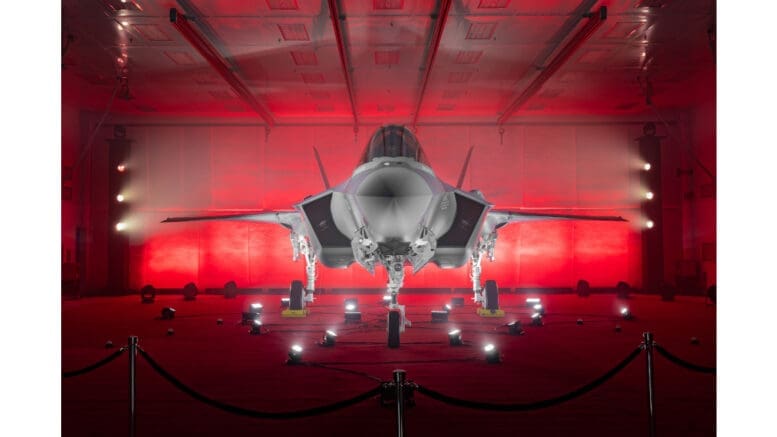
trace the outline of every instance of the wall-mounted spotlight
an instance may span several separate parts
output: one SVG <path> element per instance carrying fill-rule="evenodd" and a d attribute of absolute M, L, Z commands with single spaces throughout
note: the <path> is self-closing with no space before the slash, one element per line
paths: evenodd
<path fill-rule="evenodd" d="M 124 195 L 120 194 L 119 193 L 116 197 L 117 202 L 121 203 L 124 202 L 125 198 Z"/>
<path fill-rule="evenodd" d="M 115 226 L 116 231 L 122 232 L 123 231 L 127 229 L 127 224 L 124 222 L 118 222 Z"/>
<path fill-rule="evenodd" d="M 651 191 L 647 191 L 645 194 L 645 198 L 648 200 L 652 200 L 654 197 L 654 193 Z"/>
<path fill-rule="evenodd" d="M 647 220 L 645 223 L 646 228 L 648 229 L 652 229 L 655 225 L 655 223 L 651 220 Z"/>
<path fill-rule="evenodd" d="M 461 329 L 455 329 L 448 332 L 449 344 L 452 346 L 459 346 L 463 344 L 461 333 Z"/>
<path fill-rule="evenodd" d="M 302 354 L 303 350 L 301 346 L 297 344 L 293 344 L 288 353 L 288 358 L 285 364 L 293 365 L 302 363 Z"/>
<path fill-rule="evenodd" d="M 493 364 L 498 363 L 501 361 L 499 352 L 497 348 L 496 348 L 494 344 L 487 344 L 484 348 L 485 353 L 487 362 Z"/>
<path fill-rule="evenodd" d="M 334 346 L 336 343 L 336 338 L 337 336 L 335 332 L 331 330 L 326 330 L 320 343 L 319 343 L 321 346 L 330 347 Z"/>
<path fill-rule="evenodd" d="M 543 326 L 542 317 L 542 315 L 538 312 L 536 312 L 531 315 L 531 325 L 534 326 Z"/>
<path fill-rule="evenodd" d="M 170 307 L 166 307 L 161 310 L 161 316 L 162 320 L 172 320 L 175 316 L 176 311 L 174 308 Z"/>
<path fill-rule="evenodd" d="M 651 167 L 652 167 L 650 163 L 646 163 L 643 165 L 643 169 L 646 171 L 650 171 Z"/>
<path fill-rule="evenodd" d="M 444 311 L 449 312 L 452 310 L 452 305 L 450 304 L 445 304 L 444 309 Z"/>
<path fill-rule="evenodd" d="M 119 164 L 117 167 L 117 171 L 120 172 L 124 172 L 126 169 L 126 165 L 124 164 Z"/>
<path fill-rule="evenodd" d="M 620 313 L 624 320 L 632 320 L 633 318 L 633 316 L 629 309 L 626 307 L 622 307 L 620 311 Z"/>
<path fill-rule="evenodd" d="M 535 313 L 536 312 L 540 314 L 540 315 L 544 315 L 545 313 L 545 307 L 541 304 L 537 303 L 539 304 L 536 304 L 532 307 Z"/>

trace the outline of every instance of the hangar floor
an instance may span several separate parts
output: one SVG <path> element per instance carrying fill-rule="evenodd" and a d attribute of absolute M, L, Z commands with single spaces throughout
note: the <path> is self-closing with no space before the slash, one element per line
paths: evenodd
<path fill-rule="evenodd" d="M 385 312 L 378 295 L 321 295 L 311 306 L 308 318 L 281 318 L 279 295 L 253 295 L 227 299 L 214 295 L 200 295 L 196 301 L 185 302 L 180 295 L 158 295 L 154 304 L 143 305 L 137 296 L 67 300 L 62 303 L 62 370 L 73 370 L 95 362 L 112 352 L 102 346 L 111 339 L 117 347 L 125 344 L 128 335 L 138 335 L 140 346 L 175 378 L 210 398 L 248 409 L 277 412 L 304 409 L 339 401 L 373 389 L 378 384 L 371 376 L 390 381 L 394 368 L 406 369 L 408 378 L 423 386 L 456 398 L 493 403 L 525 403 L 550 398 L 572 391 L 610 370 L 640 344 L 643 331 L 654 331 L 656 342 L 672 353 L 692 363 L 715 366 L 715 307 L 696 297 L 678 297 L 672 302 L 663 302 L 656 296 L 636 295 L 624 302 L 612 296 L 540 295 L 547 310 L 544 327 L 530 327 L 524 294 L 502 294 L 500 299 L 506 318 L 479 318 L 468 294 L 463 308 L 453 308 L 448 323 L 430 323 L 430 310 L 440 309 L 453 295 L 399 295 L 413 325 L 402 334 L 400 349 L 386 347 Z M 604 385 L 580 397 L 550 408 L 524 412 L 483 411 L 450 406 L 416 392 L 415 406 L 407 410 L 407 435 L 510 435 L 514 434 L 623 436 L 647 435 L 647 402 L 644 353 Z M 394 410 L 373 398 L 334 412 L 296 420 L 271 420 L 242 417 L 208 406 L 186 395 L 158 375 L 140 356 L 137 366 L 137 436 L 258 434 L 262 435 L 395 436 Z M 127 428 L 127 354 L 92 372 L 62 380 L 62 428 L 64 436 L 125 435 Z M 706 436 L 715 434 L 715 376 L 683 369 L 657 354 L 655 364 L 657 433 L 662 436 Z M 244 306 L 253 301 L 264 303 L 264 334 L 251 336 L 239 322 Z M 363 316 L 362 324 L 343 324 L 343 299 L 357 296 Z M 284 364 L 289 346 L 296 342 L 304 347 L 303 360 L 325 366 L 289 366 Z M 481 345 L 491 341 L 502 351 L 502 364 L 486 364 Z M 337 344 L 333 349 L 316 346 L 326 328 L 338 330 Z M 455 327 L 462 329 L 464 346 L 450 347 L 446 332 Z M 527 332 L 522 336 L 510 336 L 504 323 L 521 319 Z M 175 320 L 159 320 L 160 310 L 167 305 L 177 309 Z M 625 304 L 636 318 L 625 322 L 617 312 Z M 690 337 L 699 338 L 699 344 L 691 344 Z"/>

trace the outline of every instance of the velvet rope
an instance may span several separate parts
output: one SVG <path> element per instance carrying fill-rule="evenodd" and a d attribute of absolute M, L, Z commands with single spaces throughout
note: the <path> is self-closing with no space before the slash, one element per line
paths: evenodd
<path fill-rule="evenodd" d="M 601 385 L 621 371 L 637 357 L 643 350 L 641 346 L 631 352 L 628 356 L 609 371 L 595 380 L 573 391 L 563 395 L 541 401 L 529 403 L 507 404 L 501 404 L 473 401 L 448 396 L 419 385 L 417 388 L 418 392 L 441 402 L 456 406 L 473 409 L 497 411 L 526 411 L 550 407 L 570 400 L 580 396 L 596 388 Z"/>
<path fill-rule="evenodd" d="M 62 378 L 68 378 L 81 375 L 90 372 L 99 368 L 109 363 L 117 358 L 127 349 L 125 348 L 120 348 L 112 354 L 93 364 L 77 370 L 71 371 L 62 372 Z"/>
<path fill-rule="evenodd" d="M 689 370 L 704 373 L 709 373 L 716 374 L 716 368 L 697 365 L 683 360 L 672 354 L 662 347 L 656 344 L 655 343 L 654 347 L 659 353 L 673 363 Z"/>
<path fill-rule="evenodd" d="M 187 386 L 177 379 L 164 369 L 143 350 L 139 348 L 139 353 L 157 373 L 177 388 L 195 399 L 208 405 L 230 413 L 248 417 L 263 419 L 295 419 L 327 413 L 348 407 L 377 395 L 381 393 L 381 386 L 378 386 L 366 392 L 348 399 L 334 403 L 326 405 L 303 410 L 284 412 L 266 412 L 248 409 L 221 402 L 210 398 Z"/>

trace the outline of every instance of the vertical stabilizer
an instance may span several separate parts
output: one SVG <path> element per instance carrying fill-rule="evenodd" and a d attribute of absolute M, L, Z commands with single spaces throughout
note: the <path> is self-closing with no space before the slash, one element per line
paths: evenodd
<path fill-rule="evenodd" d="M 330 184 L 326 174 L 319 154 L 316 148 L 314 146 L 313 148 L 315 156 L 321 175 L 324 184 L 326 189 L 330 189 Z"/>
<path fill-rule="evenodd" d="M 475 146 L 471 146 L 468 152 L 463 166 L 458 179 L 456 186 L 457 189 L 461 189 L 464 179 L 474 147 Z"/>

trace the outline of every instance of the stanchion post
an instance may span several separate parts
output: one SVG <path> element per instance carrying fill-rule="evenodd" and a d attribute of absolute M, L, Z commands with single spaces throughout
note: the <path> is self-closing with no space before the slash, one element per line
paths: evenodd
<path fill-rule="evenodd" d="M 129 365 L 129 437 L 135 437 L 135 380 L 136 358 L 138 342 L 138 336 L 130 336 L 128 339 Z"/>
<path fill-rule="evenodd" d="M 397 437 L 403 437 L 405 429 L 404 422 L 405 408 L 404 389 L 406 378 L 406 371 L 401 369 L 397 369 L 393 372 L 396 395 L 396 404 L 397 426 Z"/>
<path fill-rule="evenodd" d="M 649 422 L 648 427 L 649 433 L 649 437 L 655 437 L 655 410 L 654 373 L 653 354 L 654 350 L 653 345 L 654 338 L 651 332 L 643 332 L 643 338 L 646 355 L 647 388 L 649 415 Z"/>

